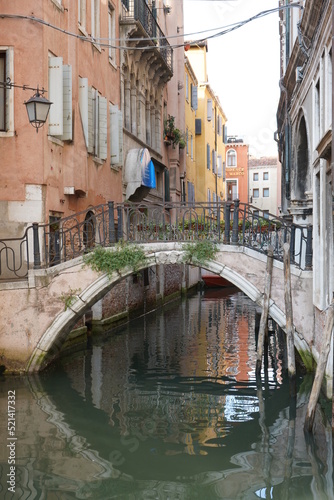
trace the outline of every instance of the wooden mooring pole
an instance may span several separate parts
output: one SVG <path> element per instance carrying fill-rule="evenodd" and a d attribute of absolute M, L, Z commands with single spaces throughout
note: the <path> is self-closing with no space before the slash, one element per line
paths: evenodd
<path fill-rule="evenodd" d="M 272 278 L 273 266 L 273 247 L 269 245 L 267 256 L 267 261 L 266 276 L 263 302 L 263 306 L 260 323 L 258 339 L 257 350 L 256 375 L 256 377 L 260 377 L 261 373 L 262 361 L 264 346 L 265 336 L 268 319 L 269 304 L 270 298 Z"/>
<path fill-rule="evenodd" d="M 295 385 L 296 371 L 295 357 L 294 346 L 293 323 L 293 312 L 292 305 L 291 284 L 290 261 L 290 246 L 288 243 L 284 243 L 283 248 L 284 274 L 284 291 L 285 303 L 286 325 L 286 338 L 287 346 L 288 368 L 288 372 L 291 384 L 290 387 L 290 391 L 293 395 L 296 389 Z"/>
<path fill-rule="evenodd" d="M 321 349 L 318 362 L 315 376 L 310 396 L 305 420 L 304 429 L 307 432 L 312 432 L 315 415 L 316 406 L 319 396 L 329 354 L 330 350 L 334 318 L 334 298 L 327 310 L 323 341 L 321 345 Z"/>

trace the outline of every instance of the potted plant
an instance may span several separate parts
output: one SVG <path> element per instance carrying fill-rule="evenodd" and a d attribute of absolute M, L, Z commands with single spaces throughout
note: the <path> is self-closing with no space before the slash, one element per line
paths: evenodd
<path fill-rule="evenodd" d="M 165 120 L 164 125 L 164 141 L 166 145 L 170 145 L 172 144 L 174 148 L 178 143 L 180 150 L 184 148 L 186 144 L 186 142 L 184 138 L 184 134 L 176 127 L 175 126 L 175 117 L 170 115 L 167 116 L 169 117 Z"/>

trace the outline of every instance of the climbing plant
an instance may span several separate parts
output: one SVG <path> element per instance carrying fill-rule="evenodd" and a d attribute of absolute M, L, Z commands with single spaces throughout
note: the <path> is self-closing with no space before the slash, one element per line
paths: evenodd
<path fill-rule="evenodd" d="M 199 241 L 195 243 L 189 243 L 184 245 L 185 253 L 184 260 L 188 262 L 196 261 L 202 264 L 209 260 L 213 259 L 218 251 L 216 246 L 213 242 L 206 240 L 202 240 L 204 241 Z"/>
<path fill-rule="evenodd" d="M 97 247 L 90 253 L 84 256 L 84 263 L 89 266 L 95 271 L 105 273 L 110 276 L 114 271 L 118 271 L 126 267 L 130 267 L 135 272 L 146 262 L 146 256 L 143 250 L 134 245 L 123 242 L 118 242 L 113 251 L 108 250 L 102 247 Z"/>

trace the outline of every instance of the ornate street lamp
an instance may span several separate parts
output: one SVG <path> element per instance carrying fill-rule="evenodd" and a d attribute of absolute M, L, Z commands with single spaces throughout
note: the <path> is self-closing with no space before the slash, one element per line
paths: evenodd
<path fill-rule="evenodd" d="M 44 125 L 47 119 L 50 108 L 52 103 L 42 95 L 40 95 L 38 87 L 37 86 L 37 91 L 28 101 L 24 102 L 26 107 L 29 121 L 32 125 L 32 126 L 36 128 L 36 132 L 38 132 L 38 129 Z"/>

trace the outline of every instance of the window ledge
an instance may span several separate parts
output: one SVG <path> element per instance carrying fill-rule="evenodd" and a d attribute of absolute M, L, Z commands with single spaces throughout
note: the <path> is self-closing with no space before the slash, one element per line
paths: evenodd
<path fill-rule="evenodd" d="M 93 159 L 94 163 L 96 163 L 98 165 L 104 165 L 102 164 L 106 161 L 94 156 Z"/>
<path fill-rule="evenodd" d="M 11 131 L 1 131 L 0 133 L 0 137 L 4 138 L 9 137 L 14 137 L 15 134 L 14 131 L 10 130 Z"/>
<path fill-rule="evenodd" d="M 61 141 L 63 140 L 57 138 L 54 136 L 48 135 L 48 139 L 49 141 L 54 143 L 58 145 L 63 147 L 64 145 L 64 141 Z"/>

